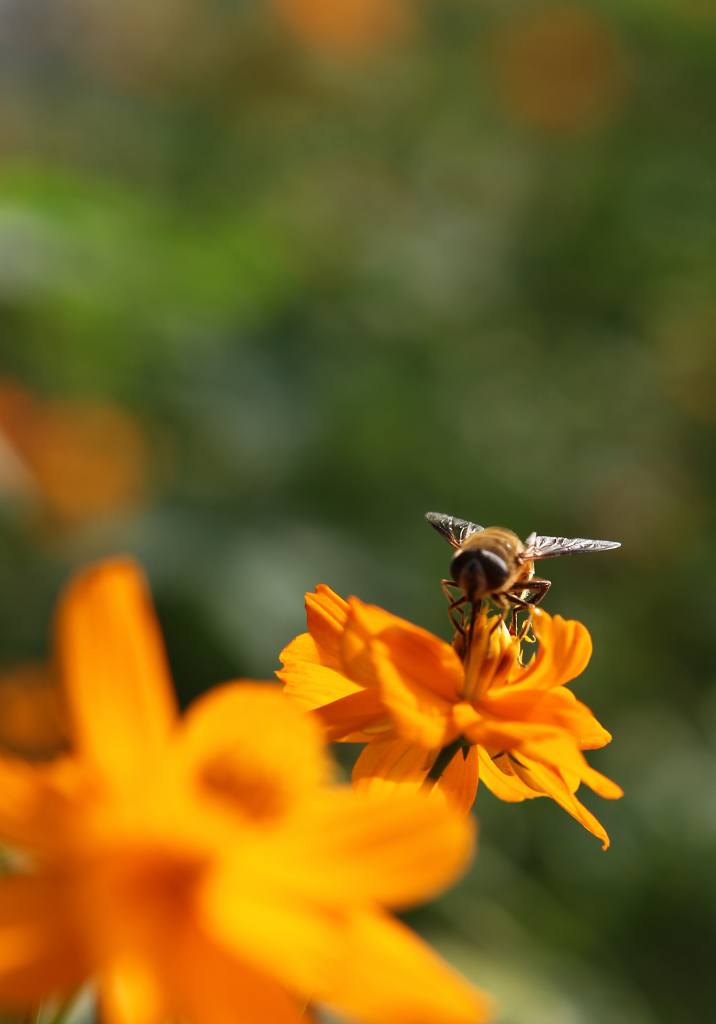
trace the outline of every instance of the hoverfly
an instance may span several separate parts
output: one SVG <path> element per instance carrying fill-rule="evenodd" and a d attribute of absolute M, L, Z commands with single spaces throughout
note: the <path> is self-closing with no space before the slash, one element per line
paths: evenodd
<path fill-rule="evenodd" d="M 518 610 L 534 608 L 544 599 L 552 582 L 534 575 L 534 561 L 576 553 L 611 550 L 621 547 L 619 542 L 581 538 L 570 538 L 530 534 L 524 542 L 511 530 L 501 527 L 487 527 L 443 513 L 427 512 L 425 518 L 451 545 L 455 551 L 450 564 L 451 579 L 442 581 L 452 611 L 468 601 L 475 609 L 483 599 L 489 598 L 504 611 L 512 610 L 512 630 Z M 447 587 L 458 588 L 462 596 L 453 600 Z M 454 624 L 462 633 L 462 628 L 453 619 Z"/>

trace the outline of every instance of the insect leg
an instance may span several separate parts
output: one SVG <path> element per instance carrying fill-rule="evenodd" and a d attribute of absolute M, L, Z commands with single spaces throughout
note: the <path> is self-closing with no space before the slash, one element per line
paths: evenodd
<path fill-rule="evenodd" d="M 441 589 L 448 602 L 448 615 L 455 631 L 464 637 L 465 635 L 465 625 L 464 614 L 462 610 L 467 600 L 461 591 L 458 597 L 454 597 L 450 588 L 457 589 L 453 581 L 442 579 L 440 582 Z"/>
<path fill-rule="evenodd" d="M 440 582 L 441 589 L 448 603 L 451 607 L 455 604 L 460 602 L 460 597 L 464 598 L 460 589 L 453 580 L 445 579 L 441 579 Z M 450 590 L 456 590 L 460 591 L 460 596 L 455 598 Z"/>
<path fill-rule="evenodd" d="M 511 607 L 510 616 L 509 633 L 513 636 L 517 634 L 517 624 L 518 608 L 515 604 Z"/>
<path fill-rule="evenodd" d="M 518 609 L 528 611 L 529 614 L 520 633 L 520 640 L 528 633 L 532 622 L 532 611 L 543 601 L 551 586 L 551 581 L 545 579 L 533 577 L 527 581 L 513 584 L 506 594 L 509 600 L 513 602 L 512 619 L 510 631 L 513 635 L 517 635 L 517 619 Z M 531 595 L 526 598 L 522 599 L 521 594 L 527 592 Z"/>
<path fill-rule="evenodd" d="M 514 601 L 518 595 L 524 592 L 532 592 L 530 596 L 522 601 L 523 603 L 536 608 L 546 596 L 552 584 L 551 581 L 541 578 L 533 577 L 531 580 L 513 584 L 509 589 L 508 595 L 510 599 Z M 513 589 L 517 594 L 512 593 Z"/>
<path fill-rule="evenodd" d="M 517 617 L 520 611 L 527 611 L 529 614 L 525 624 L 519 634 L 521 638 L 528 629 L 531 623 L 531 615 L 534 605 L 528 600 L 524 599 L 519 595 L 527 589 L 524 584 L 516 585 L 515 586 L 519 593 L 512 593 L 510 589 L 502 595 L 508 603 L 510 618 L 509 631 L 512 636 L 518 636 L 517 623 Z"/>

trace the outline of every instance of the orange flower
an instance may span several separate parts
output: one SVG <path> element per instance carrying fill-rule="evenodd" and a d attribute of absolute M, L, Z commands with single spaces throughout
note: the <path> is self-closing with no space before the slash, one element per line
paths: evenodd
<path fill-rule="evenodd" d="M 616 114 L 626 91 L 625 61 L 618 35 L 607 19 L 576 5 L 543 4 L 531 12 L 522 10 L 503 22 L 492 39 L 496 78 L 496 90 L 506 104 L 509 113 L 523 125 L 548 134 L 574 134 L 597 129 Z"/>
<path fill-rule="evenodd" d="M 604 828 L 574 794 L 582 781 L 606 799 L 622 796 L 621 788 L 589 766 L 581 751 L 606 745 L 612 737 L 565 685 L 584 671 L 591 654 L 591 639 L 584 625 L 536 609 L 533 622 L 540 649 L 528 664 L 523 664 L 521 644 L 496 617 L 480 612 L 470 648 L 464 662 L 451 646 L 419 627 L 353 597 L 347 603 L 324 584 L 306 598 L 309 632 L 294 639 L 281 654 L 283 668 L 278 674 L 288 694 L 322 721 L 329 739 L 367 743 L 354 766 L 353 779 L 359 789 L 375 792 L 425 788 L 443 767 L 434 789 L 467 812 L 474 801 L 480 776 L 496 796 L 509 802 L 548 795 L 602 841 L 605 850 L 610 843 Z"/>
<path fill-rule="evenodd" d="M 127 410 L 110 403 L 77 403 L 43 400 L 26 391 L 12 381 L 0 380 L 0 492 L 40 499 L 56 521 L 67 526 L 76 526 L 120 512 L 132 510 L 144 497 L 147 466 L 147 445 L 139 425 Z"/>
<path fill-rule="evenodd" d="M 274 5 L 285 23 L 300 39 L 316 49 L 349 55 L 361 55 L 371 52 L 382 45 L 401 38 L 410 28 L 412 19 L 410 6 L 403 0 L 299 0 L 274 0 Z"/>
<path fill-rule="evenodd" d="M 226 684 L 199 700 L 181 720 L 178 716 L 159 631 L 143 579 L 131 562 L 114 560 L 77 576 L 63 597 L 58 614 L 58 653 L 71 719 L 72 754 L 43 765 L 12 758 L 0 759 L 0 841 L 21 852 L 16 873 L 0 878 L 0 1007 L 23 1011 L 54 995 L 67 996 L 88 979 L 95 980 L 105 1024 L 198 1024 L 287 1024 L 303 1019 L 306 1000 L 324 1002 L 367 1022 L 468 1024 L 484 1020 L 484 1000 L 382 908 L 407 905 L 439 890 L 463 868 L 471 848 L 471 833 L 459 815 L 413 796 L 387 798 L 330 785 L 330 766 L 317 726 L 270 685 Z"/>

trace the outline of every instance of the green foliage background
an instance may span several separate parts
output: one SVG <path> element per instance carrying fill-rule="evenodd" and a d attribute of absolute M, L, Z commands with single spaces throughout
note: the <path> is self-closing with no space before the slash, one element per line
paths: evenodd
<path fill-rule="evenodd" d="M 586 621 L 596 642 L 593 662 L 576 689 L 616 737 L 591 762 L 624 784 L 626 798 L 614 805 L 586 797 L 613 837 L 609 852 L 546 800 L 515 807 L 478 795 L 481 853 L 462 885 L 410 919 L 501 1004 L 500 1024 L 699 1024 L 713 1017 L 713 952 L 716 947 L 716 774 L 713 639 L 715 387 L 716 16 L 697 0 L 618 0 L 580 5 L 439 0 L 414 5 L 413 31 L 368 53 L 329 52 L 292 33 L 269 3 L 209 0 L 167 3 L 13 0 L 0 11 L 0 358 L 2 371 L 48 399 L 120 402 L 143 424 L 152 459 L 147 498 L 140 508 L 73 531 L 48 528 L 15 502 L 5 502 L 0 523 L 0 654 L 6 664 L 46 651 L 49 614 L 59 586 L 72 567 L 112 551 L 134 552 L 148 569 L 183 699 L 228 676 L 271 677 L 280 647 L 303 628 L 302 594 L 320 580 L 447 633 L 439 585 L 450 552 L 421 519 L 432 508 L 516 529 L 622 539 L 619 554 L 554 562 L 548 608 Z M 530 113 L 529 96 L 551 75 L 557 111 L 584 85 L 577 42 L 565 66 L 515 44 L 538 18 L 562 18 L 566 9 L 597 40 L 595 106 L 554 124 Z"/>

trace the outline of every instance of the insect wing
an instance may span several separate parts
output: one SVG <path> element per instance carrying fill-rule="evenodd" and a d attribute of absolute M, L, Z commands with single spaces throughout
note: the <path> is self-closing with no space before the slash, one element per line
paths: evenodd
<path fill-rule="evenodd" d="M 536 560 L 555 557 L 570 554 L 611 550 L 621 547 L 620 542 L 583 538 L 572 538 L 548 536 L 540 536 L 533 534 L 525 541 L 525 548 L 521 555 L 521 560 Z"/>
<path fill-rule="evenodd" d="M 459 549 L 468 537 L 485 529 L 481 525 L 443 513 L 429 512 L 424 515 L 429 524 L 441 534 L 455 549 Z"/>

